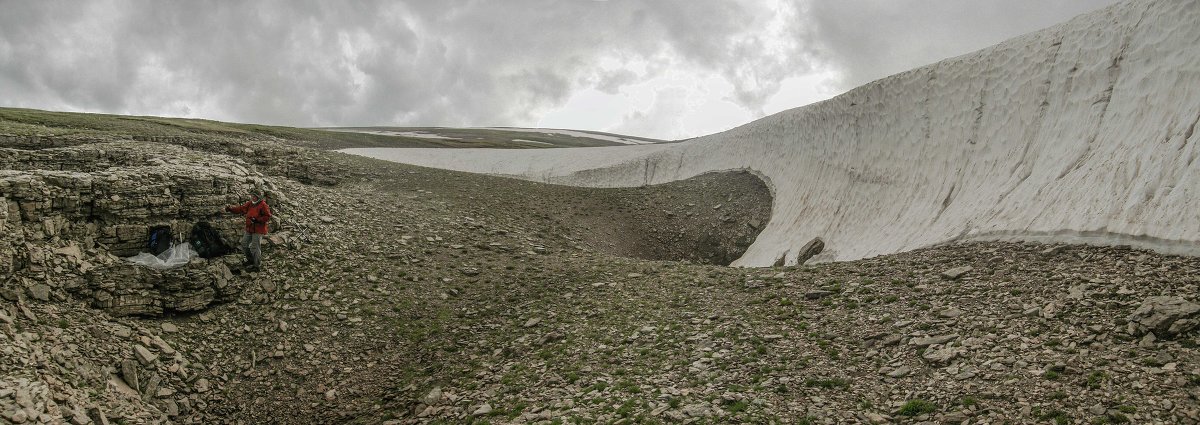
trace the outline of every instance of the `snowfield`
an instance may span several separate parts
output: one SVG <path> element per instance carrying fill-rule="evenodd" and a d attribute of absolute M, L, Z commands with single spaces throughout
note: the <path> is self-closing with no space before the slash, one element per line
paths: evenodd
<path fill-rule="evenodd" d="M 462 140 L 459 138 L 449 137 L 436 134 L 416 131 L 397 131 L 375 130 L 341 129 L 330 128 L 324 130 L 329 131 L 333 131 L 357 133 L 372 134 L 390 136 L 394 136 L 431 139 L 450 140 Z"/>
<path fill-rule="evenodd" d="M 768 266 L 781 256 L 794 263 L 797 249 L 814 237 L 825 238 L 827 249 L 817 260 L 849 260 L 898 252 L 959 239 L 1011 239 L 1129 244 L 1170 252 L 1195 253 L 1200 232 L 1200 130 L 1200 0 L 1132 0 L 972 53 L 875 81 L 830 100 L 778 113 L 731 130 L 676 144 L 537 150 L 350 149 L 346 151 L 416 165 L 509 176 L 560 184 L 604 187 L 635 186 L 668 182 L 718 170 L 750 169 L 764 178 L 775 194 L 771 221 L 736 265 Z"/>
<path fill-rule="evenodd" d="M 651 141 L 592 132 L 574 130 L 533 128 L 499 127 L 480 127 L 474 129 L 487 130 L 492 130 L 518 132 L 538 133 L 548 135 L 563 135 L 573 137 L 602 140 L 628 145 L 647 144 L 656 143 Z"/>

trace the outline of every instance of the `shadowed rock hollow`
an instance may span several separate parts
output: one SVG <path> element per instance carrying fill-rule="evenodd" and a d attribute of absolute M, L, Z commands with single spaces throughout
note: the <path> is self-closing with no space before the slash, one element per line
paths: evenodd
<path fill-rule="evenodd" d="M 752 173 L 741 171 L 730 171 L 706 174 L 678 182 L 634 188 L 607 189 L 583 188 L 513 182 L 518 185 L 528 185 L 527 190 L 518 190 L 507 199 L 488 199 L 489 203 L 523 209 L 530 215 L 546 218 L 581 246 L 619 256 L 652 260 L 673 260 L 726 266 L 740 257 L 753 242 L 770 218 L 772 195 L 765 183 Z"/>

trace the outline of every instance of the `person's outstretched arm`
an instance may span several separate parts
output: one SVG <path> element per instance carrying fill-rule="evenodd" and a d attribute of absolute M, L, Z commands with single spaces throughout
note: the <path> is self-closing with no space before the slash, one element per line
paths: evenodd
<path fill-rule="evenodd" d="M 225 210 L 232 213 L 241 214 L 245 214 L 250 206 L 249 202 L 240 205 L 236 205 L 226 206 Z"/>

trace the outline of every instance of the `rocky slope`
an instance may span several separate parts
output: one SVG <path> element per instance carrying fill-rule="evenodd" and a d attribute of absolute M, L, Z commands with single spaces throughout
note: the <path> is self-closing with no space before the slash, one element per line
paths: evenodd
<path fill-rule="evenodd" d="M 302 149 L 296 151 L 332 171 L 333 186 L 305 184 L 253 163 L 273 158 L 237 155 L 237 149 L 138 141 L 33 150 L 5 150 L 5 189 L 4 252 L 10 253 L 0 297 L 0 421 L 23 423 L 854 423 L 866 422 L 933 423 L 1194 423 L 1200 420 L 1196 280 L 1200 261 L 1128 249 L 995 243 L 942 246 L 852 262 L 757 269 L 721 268 L 714 245 L 740 249 L 765 218 L 766 187 L 745 174 L 711 175 L 666 187 L 602 190 L 571 188 L 413 167 Z M 122 239 L 105 239 L 108 229 L 167 221 L 182 227 L 237 199 L 259 179 L 285 195 L 263 273 L 242 273 L 233 258 L 197 263 L 167 274 L 137 270 L 116 257 Z M 138 309 L 124 309 L 97 300 L 122 291 L 139 295 Z M 720 244 L 695 238 L 694 233 L 720 235 Z M 237 219 L 228 217 L 224 229 L 236 235 Z M 221 270 L 223 293 L 209 269 Z M 203 300 L 180 309 L 179 298 Z M 259 149 L 294 149 L 255 142 Z"/>
<path fill-rule="evenodd" d="M 472 209 L 485 218 L 492 207 L 521 227 L 518 234 L 463 242 L 501 255 L 517 249 L 548 256 L 549 248 L 529 242 L 560 230 L 573 249 L 706 262 L 728 262 L 748 246 L 767 216 L 770 200 L 762 183 L 750 176 L 700 178 L 691 191 L 688 184 L 624 191 L 585 191 L 569 188 L 546 188 L 539 197 L 537 186 L 519 182 L 468 181 L 453 208 L 420 197 L 429 189 L 397 197 L 413 173 L 432 190 L 464 176 L 355 165 L 343 157 L 275 142 L 191 138 L 145 141 L 49 137 L 8 135 L 0 153 L 0 308 L 4 329 L 0 418 L 13 422 L 122 420 L 128 422 L 205 422 L 227 418 L 212 402 L 223 400 L 214 390 L 230 379 L 215 362 L 210 376 L 200 362 L 211 353 L 217 360 L 261 341 L 236 341 L 214 353 L 196 352 L 219 337 L 180 342 L 180 326 L 119 316 L 184 317 L 201 311 L 200 320 L 230 320 L 209 309 L 224 303 L 266 304 L 293 284 L 275 282 L 275 273 L 291 276 L 336 264 L 346 270 L 365 267 L 363 245 L 396 236 L 391 233 L 409 223 L 446 225 L 447 215 Z M 180 270 L 154 271 L 121 259 L 144 249 L 149 227 L 168 224 L 176 235 L 186 235 L 197 221 L 210 221 L 230 242 L 240 235 L 240 219 L 218 214 L 224 205 L 240 202 L 253 187 L 266 187 L 277 194 L 275 232 L 267 242 L 269 252 L 278 249 L 300 261 L 284 262 L 272 273 L 252 276 L 240 273 L 237 256 L 195 261 Z M 421 261 L 437 263 L 427 252 L 384 253 L 374 244 L 369 254 L 385 256 L 380 263 L 397 268 Z M 728 194 L 725 206 L 692 208 L 714 189 Z M 698 240 L 692 233 L 665 233 L 665 226 L 673 223 L 707 237 Z M 354 182 L 329 190 L 304 183 L 335 183 L 350 176 Z M 402 213 L 415 201 L 433 214 Z M 590 225 L 580 228 L 566 225 L 580 215 Z M 348 249 L 329 251 L 320 244 L 329 243 Z M 342 171 L 335 174 L 307 173 L 317 169 Z M 294 158 L 310 158 L 299 167 Z"/>

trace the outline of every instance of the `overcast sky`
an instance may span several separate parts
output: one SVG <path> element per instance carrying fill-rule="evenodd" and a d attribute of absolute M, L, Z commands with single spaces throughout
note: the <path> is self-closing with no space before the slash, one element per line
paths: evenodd
<path fill-rule="evenodd" d="M 588 129 L 674 140 L 717 132 L 769 114 L 831 97 L 865 82 L 984 47 L 1110 4 L 1115 0 L 527 0 L 316 1 L 66 1 L 0 0 L 0 106 L 125 114 L 176 116 L 295 126 L 514 126 Z"/>

